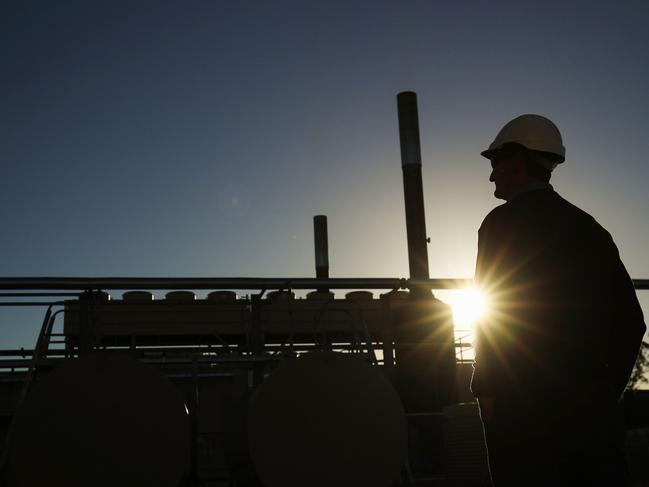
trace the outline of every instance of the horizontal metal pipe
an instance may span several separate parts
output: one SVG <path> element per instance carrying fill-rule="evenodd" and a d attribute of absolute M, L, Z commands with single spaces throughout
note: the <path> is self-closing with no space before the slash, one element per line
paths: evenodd
<path fill-rule="evenodd" d="M 172 357 L 182 354 L 198 354 L 196 353 L 212 354 L 221 353 L 227 350 L 227 347 L 220 346 L 212 347 L 201 346 L 153 347 L 141 347 L 134 349 L 127 347 L 113 347 L 106 349 L 110 352 L 119 352 L 130 353 L 134 351 L 148 358 Z M 0 357 L 6 356 L 13 357 L 32 357 L 34 353 L 34 349 L 0 349 Z M 46 356 L 55 357 L 69 355 L 70 351 L 63 349 L 49 349 Z M 456 341 L 455 348 L 470 348 L 474 345 L 470 342 Z M 268 350 L 280 350 L 286 348 L 286 345 L 266 344 L 265 348 Z M 297 344 L 292 348 L 295 350 L 310 349 L 316 347 L 315 345 Z M 334 343 L 332 349 L 349 347 L 347 343 Z M 374 347 L 380 346 L 382 342 L 373 342 Z"/>
<path fill-rule="evenodd" d="M 162 358 L 163 365 L 167 365 L 203 363 L 236 363 L 267 362 L 278 361 L 281 357 L 261 356 L 202 356 L 196 357 Z M 33 363 L 33 359 L 5 359 L 0 360 L 0 369 L 23 368 L 28 368 Z M 62 358 L 46 358 L 39 360 L 39 364 L 47 366 L 51 366 L 69 359 Z M 145 357 L 141 361 L 148 363 L 155 362 L 155 358 L 149 358 Z M 119 352 L 124 354 L 124 351 Z"/>
<path fill-rule="evenodd" d="M 633 279 L 633 284 L 636 290 L 649 290 L 649 279 Z"/>
<path fill-rule="evenodd" d="M 299 289 L 315 289 L 321 287 L 340 289 L 406 289 L 409 285 L 408 280 L 397 278 L 243 278 L 142 278 L 106 277 L 93 278 L 49 277 L 32 277 L 30 278 L 0 278 L 0 289 L 60 290 L 113 289 L 125 290 L 136 289 L 247 289 L 280 289 L 284 288 Z M 432 287 L 459 287 L 456 282 L 465 282 L 464 286 L 469 285 L 471 280 L 439 279 L 429 281 Z"/>
<path fill-rule="evenodd" d="M 0 298 L 15 297 L 74 297 L 78 296 L 78 293 L 74 293 L 70 292 L 66 293 L 61 292 L 57 293 L 50 293 L 28 292 L 19 292 L 15 293 L 0 293 Z"/>
<path fill-rule="evenodd" d="M 459 289 L 472 287 L 473 279 L 450 278 L 416 279 L 394 278 L 330 278 L 326 279 L 310 278 L 190 278 L 183 277 L 163 278 L 102 277 L 95 278 L 79 277 L 32 277 L 26 278 L 6 277 L 0 279 L 0 289 L 9 290 L 70 290 L 107 289 L 128 290 L 137 289 L 160 290 L 185 289 L 203 290 L 222 289 L 239 289 L 243 290 L 262 289 L 314 289 L 325 286 L 334 289 L 407 289 L 413 286 L 424 286 L 434 289 Z M 634 279 L 633 284 L 637 290 L 649 290 L 649 279 Z"/>

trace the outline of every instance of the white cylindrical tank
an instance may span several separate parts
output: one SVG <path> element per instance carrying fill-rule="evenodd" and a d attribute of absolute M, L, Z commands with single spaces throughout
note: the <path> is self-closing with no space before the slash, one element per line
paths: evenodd
<path fill-rule="evenodd" d="M 105 355 L 95 355 L 64 362 L 35 384 L 14 416 L 9 461 L 9 484 L 23 487 L 62 486 L 71 487 L 162 486 L 177 487 L 189 467 L 191 436 L 190 421 L 180 393 L 158 370 L 130 358 Z"/>
<path fill-rule="evenodd" d="M 354 355 L 329 352 L 307 354 L 283 362 L 254 392 L 249 405 L 247 422 L 250 453 L 255 470 L 266 487 L 355 487 L 359 486 L 390 487 L 402 467 L 406 449 L 407 430 L 405 413 L 397 393 L 381 371 Z"/>

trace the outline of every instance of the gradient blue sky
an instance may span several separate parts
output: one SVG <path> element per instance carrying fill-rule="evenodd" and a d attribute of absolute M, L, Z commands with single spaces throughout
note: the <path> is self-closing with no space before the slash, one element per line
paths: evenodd
<path fill-rule="evenodd" d="M 645 1 L 448 2 L 444 1 L 196 1 L 170 2 L 4 1 L 0 9 L 0 161 L 3 167 L 0 182 L 0 276 L 313 276 L 312 215 L 325 213 L 329 218 L 331 277 L 387 277 L 408 275 L 395 95 L 402 90 L 418 92 L 431 277 L 472 277 L 478 228 L 484 215 L 499 202 L 493 198 L 489 163 L 478 155 L 506 121 L 524 112 L 549 116 L 561 129 L 567 149 L 567 162 L 556 171 L 552 182 L 560 194 L 595 216 L 614 236 L 632 278 L 649 278 L 647 211 L 649 207 L 649 4 Z M 37 326 L 16 325 L 22 312 L 2 310 L 0 316 L 10 316 L 0 346 L 32 346 Z M 646 315 L 649 310 L 649 292 L 640 292 Z"/>

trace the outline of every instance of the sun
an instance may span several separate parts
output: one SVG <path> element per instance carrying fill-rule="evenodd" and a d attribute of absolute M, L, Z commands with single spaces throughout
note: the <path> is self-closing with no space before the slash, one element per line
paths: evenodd
<path fill-rule="evenodd" d="M 455 291 L 447 300 L 452 307 L 454 322 L 456 329 L 462 329 L 469 330 L 473 329 L 476 320 L 485 314 L 487 306 L 487 301 L 485 296 L 476 289 L 464 289 Z"/>

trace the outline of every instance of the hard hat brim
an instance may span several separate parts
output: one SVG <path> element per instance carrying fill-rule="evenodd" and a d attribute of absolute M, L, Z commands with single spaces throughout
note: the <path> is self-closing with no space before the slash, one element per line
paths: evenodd
<path fill-rule="evenodd" d="M 490 160 L 494 157 L 496 151 L 488 149 L 481 152 L 480 155 Z"/>
<path fill-rule="evenodd" d="M 521 146 L 526 149 L 541 154 L 545 157 L 549 159 L 553 162 L 557 164 L 561 164 L 565 161 L 565 157 L 563 155 L 552 152 L 540 151 L 528 148 L 529 147 Z M 489 160 L 493 159 L 497 153 L 501 151 L 503 148 L 502 146 L 495 148 L 490 148 L 481 152 L 479 154 Z"/>

